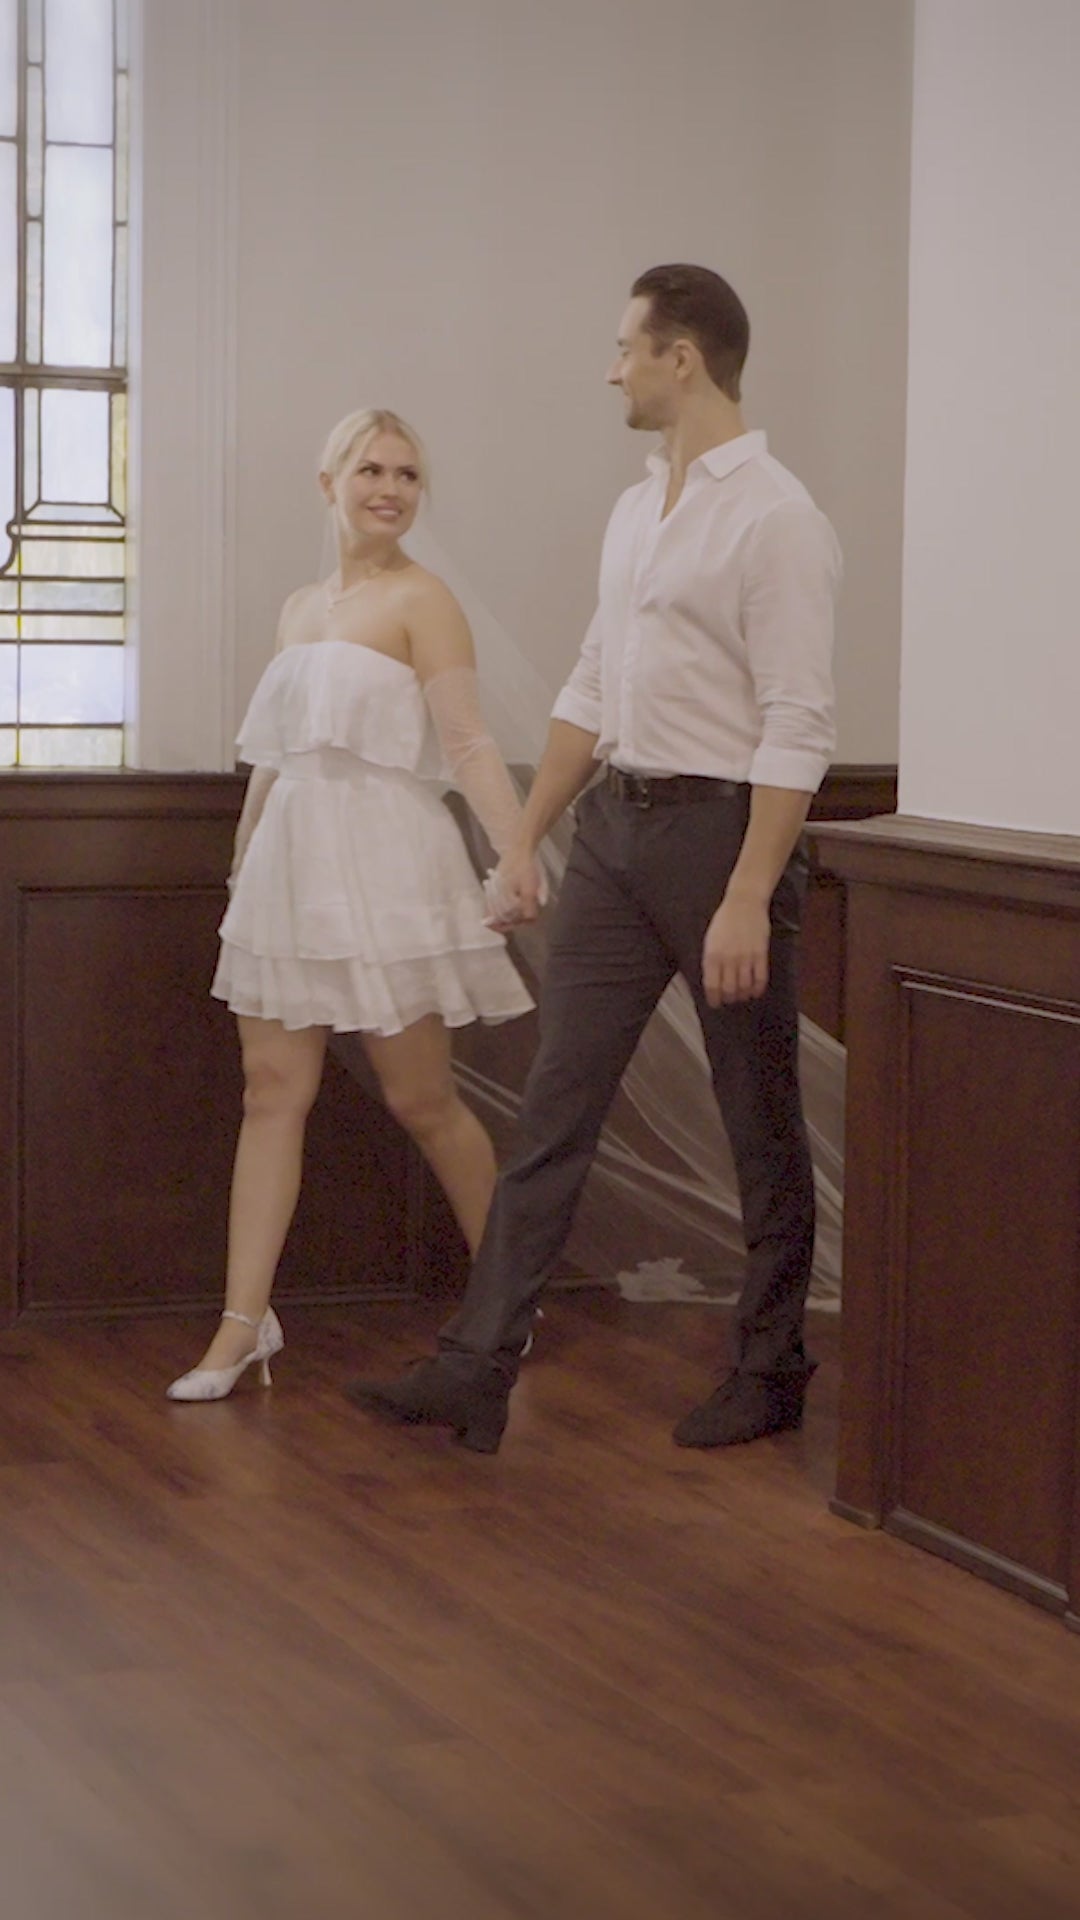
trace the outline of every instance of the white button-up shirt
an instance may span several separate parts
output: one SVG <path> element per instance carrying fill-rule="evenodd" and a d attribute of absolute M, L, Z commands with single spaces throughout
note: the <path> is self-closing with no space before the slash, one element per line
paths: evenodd
<path fill-rule="evenodd" d="M 596 756 L 637 773 L 702 775 L 813 792 L 826 773 L 835 743 L 831 664 L 835 597 L 840 575 L 840 550 L 833 529 L 800 482 L 768 453 L 764 432 L 749 432 L 710 451 L 689 465 L 680 497 L 669 515 L 662 517 L 670 470 L 665 454 L 649 457 L 650 477 L 620 496 L 609 522 L 602 551 L 598 605 L 576 666 L 556 702 L 553 716 L 598 734 Z"/>

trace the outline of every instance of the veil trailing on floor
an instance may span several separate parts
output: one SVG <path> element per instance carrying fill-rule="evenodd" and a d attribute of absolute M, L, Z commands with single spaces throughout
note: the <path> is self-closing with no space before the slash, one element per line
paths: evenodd
<path fill-rule="evenodd" d="M 736 1176 L 713 1095 L 704 1046 L 690 994 L 676 978 L 650 1021 L 609 1117 L 566 1251 L 567 1264 L 584 1277 L 617 1283 L 625 1294 L 636 1298 L 731 1300 L 739 1288 L 744 1250 Z M 555 693 L 441 547 L 425 512 L 405 541 L 408 552 L 450 586 L 469 618 L 475 638 L 483 702 L 489 724 L 522 794 L 526 791 L 543 746 Z M 804 1018 L 800 1024 L 800 1065 L 819 1213 L 810 1304 L 835 1310 L 840 1290 L 845 1056 L 842 1046 Z M 455 1038 L 456 1069 L 464 1095 L 490 1131 L 501 1159 L 509 1142 L 536 1036 L 534 1020 L 527 1018 L 496 1028 L 467 1027 Z M 511 950 L 535 995 L 542 987 L 548 914 L 511 936 Z M 565 819 L 544 844 L 543 858 L 551 891 L 557 893 L 572 829 Z M 448 795 L 479 871 L 493 862 L 480 830 L 455 795 Z M 347 1036 L 336 1036 L 332 1047 L 346 1065 L 354 1064 Z M 327 548 L 323 572 L 334 569 Z"/>

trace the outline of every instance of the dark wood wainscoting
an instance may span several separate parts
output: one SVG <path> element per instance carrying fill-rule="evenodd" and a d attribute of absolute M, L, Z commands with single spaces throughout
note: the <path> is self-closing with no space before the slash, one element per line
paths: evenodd
<path fill-rule="evenodd" d="M 241 1092 L 233 1020 L 208 994 L 242 776 L 129 774 L 4 774 L 0 788 L 0 1146 L 0 1317 L 181 1308 L 219 1298 L 230 1169 Z M 379 1102 L 358 1046 L 335 1047 L 310 1127 L 304 1189 L 279 1276 L 281 1298 L 325 1300 L 442 1293 L 461 1285 L 465 1250 L 440 1190 Z M 811 888 L 805 945 L 805 1010 L 836 1034 L 843 1026 L 844 897 L 842 883 L 822 871 Z M 817 812 L 839 820 L 862 817 L 894 804 L 891 768 L 836 768 L 819 797 Z M 521 1082 L 535 1043 L 535 1018 L 461 1036 L 462 1056 L 482 1068 L 495 1049 L 508 1078 Z"/>
<path fill-rule="evenodd" d="M 863 1524 L 882 1525 L 1057 1610 L 1080 1610 L 1080 840 L 895 819 L 819 831 L 820 856 L 848 887 L 848 1101 L 841 1434 L 836 1509 Z"/>
<path fill-rule="evenodd" d="M 244 782 L 236 777 L 131 775 L 5 776 L 0 792 L 0 1109 L 6 1176 L 0 1192 L 0 1310 L 8 1321 L 22 1314 L 180 1308 L 220 1298 L 229 1179 L 241 1088 L 233 1020 L 209 995 L 233 831 Z M 278 1281 L 284 1298 L 351 1299 L 376 1294 L 415 1295 L 422 1287 L 423 1178 L 417 1158 L 369 1089 L 332 1059 L 310 1128 L 304 1190 Z"/>
<path fill-rule="evenodd" d="M 842 878 L 819 861 L 814 866 L 805 910 L 804 933 L 801 948 L 801 997 L 804 1014 L 838 1040 L 845 1038 L 846 889 Z M 832 767 L 811 808 L 811 821 L 850 821 L 895 813 L 897 794 L 897 767 L 844 765 Z"/>

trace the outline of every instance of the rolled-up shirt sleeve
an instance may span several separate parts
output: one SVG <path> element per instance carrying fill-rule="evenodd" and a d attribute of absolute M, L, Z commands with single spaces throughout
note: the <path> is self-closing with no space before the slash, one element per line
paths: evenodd
<path fill-rule="evenodd" d="M 587 732 L 599 735 L 602 727 L 601 615 L 599 607 L 589 624 L 578 661 L 556 699 L 551 717 L 571 723 Z"/>
<path fill-rule="evenodd" d="M 750 783 L 815 792 L 826 774 L 836 745 L 832 660 L 836 598 L 841 574 L 839 546 L 829 522 L 808 499 L 786 500 L 771 509 L 757 525 L 747 559 L 742 598 L 743 631 L 749 665 L 762 722 L 762 732 L 749 772 Z"/>

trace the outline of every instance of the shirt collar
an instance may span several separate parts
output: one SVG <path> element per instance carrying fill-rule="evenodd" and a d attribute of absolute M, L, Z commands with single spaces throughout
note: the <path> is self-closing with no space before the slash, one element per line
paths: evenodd
<path fill-rule="evenodd" d="M 689 465 L 688 475 L 701 465 L 716 479 L 723 479 L 742 465 L 765 454 L 767 450 L 766 433 L 762 430 L 752 430 L 707 451 Z M 666 450 L 662 445 L 649 455 L 646 462 L 649 472 L 656 476 L 667 476 L 671 464 Z"/>

